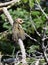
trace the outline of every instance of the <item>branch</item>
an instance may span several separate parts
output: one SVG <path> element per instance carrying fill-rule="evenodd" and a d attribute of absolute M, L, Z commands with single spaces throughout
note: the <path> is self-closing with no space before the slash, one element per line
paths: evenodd
<path fill-rule="evenodd" d="M 0 65 L 2 65 L 1 59 L 2 57 L 1 51 L 0 54 Z"/>
<path fill-rule="evenodd" d="M 41 44 L 43 45 L 41 45 L 43 53 L 44 58 L 47 64 L 48 65 L 48 60 L 46 50 L 47 46 L 45 44 L 45 40 L 48 39 L 48 36 L 47 39 L 45 35 L 46 33 L 46 29 L 43 29 L 41 41 L 42 41 Z"/>
<path fill-rule="evenodd" d="M 43 55 L 46 62 L 48 63 L 48 57 L 47 59 L 46 49 L 44 45 L 44 40 L 42 40 L 42 45 Z"/>
<path fill-rule="evenodd" d="M 27 65 L 26 58 L 26 54 L 23 42 L 20 38 L 18 41 L 18 45 L 19 44 L 22 54 L 22 61 L 23 65 Z"/>
<path fill-rule="evenodd" d="M 48 39 L 48 37 L 46 37 L 41 40 L 44 41 Z"/>
<path fill-rule="evenodd" d="M 6 36 L 10 33 L 7 29 L 7 31 L 1 32 L 0 35 L 0 40 L 5 37 L 8 37 Z"/>
<path fill-rule="evenodd" d="M 13 26 L 13 22 L 14 22 L 11 16 L 10 15 L 10 14 L 5 6 L 4 8 L 3 6 L 3 11 L 9 21 L 12 26 Z"/>
<path fill-rule="evenodd" d="M 36 0 L 37 4 L 37 5 L 40 9 L 43 14 L 45 15 L 46 19 L 48 19 L 48 16 L 47 15 L 41 7 L 38 1 L 39 0 Z"/>
<path fill-rule="evenodd" d="M 38 59 L 35 64 L 35 65 L 39 65 L 39 63 L 40 59 Z"/>
<path fill-rule="evenodd" d="M 18 41 L 18 45 L 19 44 L 22 54 L 22 61 L 23 65 L 27 65 L 26 58 L 25 48 L 24 47 L 23 42 L 20 38 Z M 3 10 L 4 14 L 8 17 L 7 18 L 12 26 L 13 26 L 13 22 L 14 22 L 11 16 L 10 15 L 10 14 L 5 6 L 4 8 L 3 6 Z"/>
<path fill-rule="evenodd" d="M 15 3 L 21 1 L 19 0 L 11 0 L 13 1 L 2 3 L 0 3 L 0 7 L 2 7 Z"/>
<path fill-rule="evenodd" d="M 25 32 L 25 36 L 32 40 L 36 42 L 40 45 L 40 42 L 34 38 L 31 37 L 31 36 L 26 33 Z"/>
<path fill-rule="evenodd" d="M 37 30 L 35 26 L 35 24 L 32 19 L 31 14 L 31 9 L 30 12 L 30 22 L 31 22 L 34 29 L 39 37 L 42 36 L 40 34 Z"/>

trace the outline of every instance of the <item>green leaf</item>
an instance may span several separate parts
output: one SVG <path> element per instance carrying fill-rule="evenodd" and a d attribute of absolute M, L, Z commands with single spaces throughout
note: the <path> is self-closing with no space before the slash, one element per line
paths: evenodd
<path fill-rule="evenodd" d="M 10 30 L 11 28 L 11 24 L 10 26 L 9 22 L 5 22 L 3 25 L 3 27 Z"/>
<path fill-rule="evenodd" d="M 30 46 L 30 49 L 27 51 L 30 53 L 37 51 L 35 50 L 40 48 L 39 47 L 37 44 L 37 46 L 35 45 Z"/>
<path fill-rule="evenodd" d="M 29 0 L 29 5 L 31 9 L 34 5 L 34 0 Z"/>
<path fill-rule="evenodd" d="M 32 16 L 36 16 L 41 14 L 40 13 L 39 11 L 31 11 Z"/>
<path fill-rule="evenodd" d="M 22 0 L 22 2 L 27 3 L 29 1 L 27 0 Z"/>

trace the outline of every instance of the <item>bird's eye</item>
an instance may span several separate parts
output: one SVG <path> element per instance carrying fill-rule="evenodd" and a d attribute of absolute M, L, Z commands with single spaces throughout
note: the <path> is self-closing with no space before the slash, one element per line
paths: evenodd
<path fill-rule="evenodd" d="M 22 22 L 22 20 L 19 21 Z"/>

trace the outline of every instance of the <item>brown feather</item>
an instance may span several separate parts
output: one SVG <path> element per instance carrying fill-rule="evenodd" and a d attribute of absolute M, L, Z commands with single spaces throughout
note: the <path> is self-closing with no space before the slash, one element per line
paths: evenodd
<path fill-rule="evenodd" d="M 20 25 L 17 21 L 16 19 L 16 22 L 14 22 L 12 30 L 12 36 L 14 41 L 18 42 L 18 40 L 19 38 L 23 40 L 25 39 L 25 34 L 24 30 L 20 27 Z"/>

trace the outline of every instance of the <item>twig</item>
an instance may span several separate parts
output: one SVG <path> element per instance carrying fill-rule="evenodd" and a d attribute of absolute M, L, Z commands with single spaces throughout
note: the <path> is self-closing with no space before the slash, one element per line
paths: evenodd
<path fill-rule="evenodd" d="M 36 42 L 40 45 L 40 42 L 34 38 L 31 37 L 31 36 L 26 33 L 25 32 L 25 36 L 32 40 Z"/>
<path fill-rule="evenodd" d="M 12 55 L 14 59 L 15 48 L 14 46 L 12 54 Z"/>
<path fill-rule="evenodd" d="M 31 22 L 34 29 L 39 37 L 41 36 L 39 32 L 37 30 L 35 26 L 35 24 L 32 19 L 31 14 L 31 8 L 30 11 L 30 22 Z"/>
<path fill-rule="evenodd" d="M 2 32 L 0 34 L 0 40 L 8 35 L 10 32 L 7 31 L 9 30 Z"/>
<path fill-rule="evenodd" d="M 37 5 L 40 9 L 43 14 L 45 15 L 46 19 L 48 19 L 48 16 L 47 15 L 41 7 L 38 1 L 39 0 L 36 0 L 37 4 Z"/>
<path fill-rule="evenodd" d="M 35 64 L 35 65 L 39 65 L 39 63 L 40 59 L 38 59 Z"/>
<path fill-rule="evenodd" d="M 46 49 L 44 45 L 44 41 L 42 41 L 42 48 L 45 61 L 48 63 L 48 60 L 46 54 Z"/>
<path fill-rule="evenodd" d="M 42 39 L 44 41 L 48 39 L 48 37 L 46 37 Z"/>
<path fill-rule="evenodd" d="M 44 41 L 48 38 L 45 38 L 45 32 L 46 30 L 43 31 L 43 36 L 41 40 L 42 40 L 42 49 L 44 58 L 48 65 L 48 60 L 46 52 L 46 48 L 44 44 Z"/>

